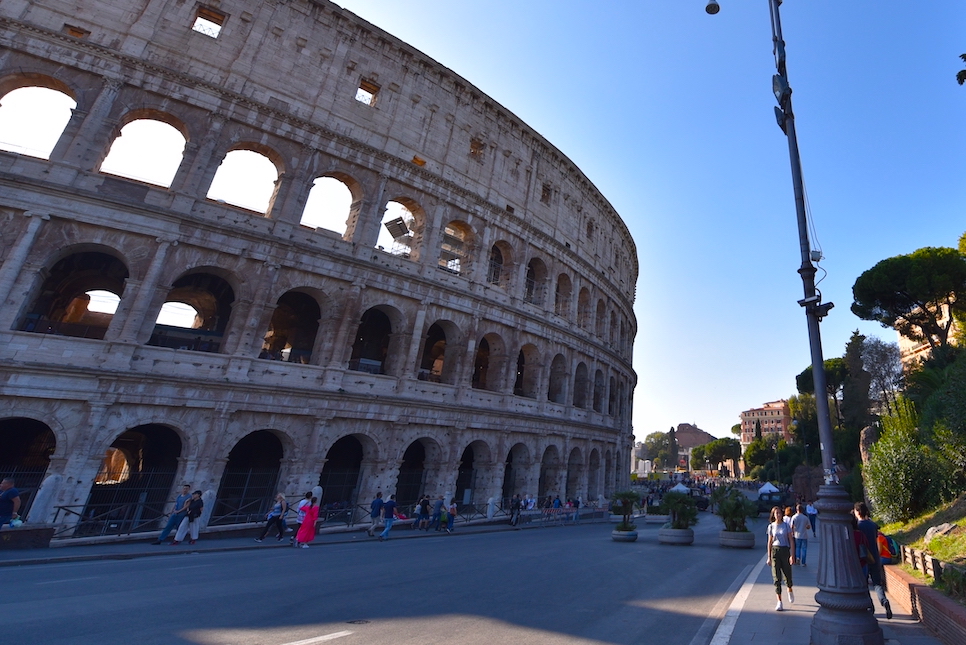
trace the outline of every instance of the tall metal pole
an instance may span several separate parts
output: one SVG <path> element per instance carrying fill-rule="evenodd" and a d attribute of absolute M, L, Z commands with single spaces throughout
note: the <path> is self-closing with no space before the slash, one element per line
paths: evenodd
<path fill-rule="evenodd" d="M 818 590 L 816 600 L 820 606 L 813 619 L 811 627 L 811 643 L 815 645 L 851 644 L 882 645 L 883 635 L 872 611 L 872 601 L 855 552 L 849 513 L 851 506 L 848 496 L 838 481 L 819 323 L 832 307 L 831 303 L 823 304 L 815 286 L 815 272 L 808 233 L 801 162 L 785 62 L 785 43 L 783 39 L 780 18 L 781 0 L 769 0 L 774 52 L 778 72 L 773 78 L 773 90 L 779 103 L 775 113 L 779 124 L 787 137 L 800 246 L 801 265 L 798 271 L 803 281 L 804 297 L 798 303 L 805 308 L 813 373 L 824 478 L 817 504 L 822 520 L 819 524 L 821 546 L 817 576 Z"/>
<path fill-rule="evenodd" d="M 803 281 L 804 297 L 798 302 L 805 309 L 813 374 L 824 478 L 816 505 L 821 514 L 819 529 L 821 545 L 817 575 L 818 592 L 814 598 L 820 606 L 811 623 L 811 644 L 816 645 L 883 645 L 883 635 L 872 611 L 872 600 L 855 552 L 849 513 L 852 505 L 837 476 L 819 323 L 832 307 L 832 303 L 822 303 L 814 281 L 816 269 L 812 262 L 812 253 L 808 232 L 801 164 L 785 61 L 785 43 L 782 36 L 780 13 L 781 0 L 769 0 L 774 55 L 778 74 L 773 76 L 773 91 L 779 105 L 775 110 L 778 123 L 787 137 L 800 246 L 801 265 L 798 271 Z M 711 14 L 718 13 L 718 3 L 710 0 L 706 11 Z"/>

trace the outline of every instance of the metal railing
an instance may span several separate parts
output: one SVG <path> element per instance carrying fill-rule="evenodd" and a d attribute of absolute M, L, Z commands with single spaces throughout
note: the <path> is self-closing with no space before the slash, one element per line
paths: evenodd
<path fill-rule="evenodd" d="M 157 530 L 160 521 L 168 516 L 163 513 L 163 507 L 136 502 L 119 505 L 111 505 L 103 510 L 97 511 L 97 505 L 67 505 L 55 507 L 54 525 L 64 524 L 64 526 L 56 530 L 53 537 L 89 537 L 111 535 L 129 535 L 133 533 Z"/>

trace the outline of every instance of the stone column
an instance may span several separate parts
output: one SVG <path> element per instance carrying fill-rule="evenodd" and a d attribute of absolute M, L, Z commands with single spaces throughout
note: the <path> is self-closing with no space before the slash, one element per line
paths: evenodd
<path fill-rule="evenodd" d="M 0 315 L 0 328 L 9 329 L 13 323 L 13 319 L 20 310 L 23 303 L 8 301 L 16 281 L 37 238 L 44 221 L 49 220 L 49 215 L 26 211 L 22 214 L 28 218 L 27 224 L 21 232 L 0 268 L 0 303 L 4 304 L 3 309 L 4 313 Z"/>
<path fill-rule="evenodd" d="M 169 189 L 171 192 L 187 194 L 202 200 L 206 197 L 207 191 L 216 172 L 221 159 L 215 158 L 215 150 L 220 139 L 221 133 L 227 120 L 223 115 L 211 114 L 208 120 L 208 124 L 203 137 L 198 145 L 190 142 L 186 146 L 183 159 Z"/>
<path fill-rule="evenodd" d="M 422 344 L 424 330 L 427 312 L 426 313 L 427 302 L 424 300 L 416 314 L 413 328 L 409 340 L 409 346 L 405 356 L 405 361 L 401 370 L 395 374 L 401 376 L 410 376 L 418 373 L 420 356 L 419 351 Z"/>
<path fill-rule="evenodd" d="M 252 357 L 256 355 L 255 344 L 264 336 L 274 310 L 270 295 L 273 290 L 279 274 L 280 264 L 266 261 L 263 265 L 263 272 L 247 311 L 244 316 L 239 315 L 239 325 L 232 325 L 233 329 L 226 330 L 226 336 L 237 337 L 234 348 L 231 353 L 243 356 Z"/>
<path fill-rule="evenodd" d="M 177 245 L 177 240 L 169 240 L 158 238 L 158 246 L 144 277 L 133 293 L 133 302 L 127 310 L 120 307 L 111 323 L 106 340 L 116 340 L 126 342 L 144 342 L 148 338 L 143 338 L 141 332 L 147 325 L 144 317 L 155 295 L 161 273 L 165 266 L 165 261 L 170 248 Z M 116 332 L 116 338 L 110 337 Z"/>
<path fill-rule="evenodd" d="M 376 245 L 382 224 L 382 214 L 385 208 L 384 197 L 385 190 L 389 177 L 380 173 L 378 187 L 371 200 L 365 200 L 357 215 L 351 216 L 348 224 L 347 235 L 357 246 L 357 252 L 364 255 L 368 254 Z"/>
<path fill-rule="evenodd" d="M 360 321 L 360 314 L 361 294 L 366 285 L 361 282 L 354 282 L 348 291 L 344 299 L 343 311 L 333 340 L 331 344 L 328 365 L 333 368 L 341 368 L 347 360 L 347 355 L 351 347 L 349 340 L 351 334 L 355 333 Z"/>
<path fill-rule="evenodd" d="M 114 124 L 107 121 L 119 92 L 124 83 L 121 79 L 105 78 L 103 87 L 86 114 L 79 111 L 75 112 L 65 131 L 49 157 L 53 161 L 59 161 L 83 170 L 92 171 L 98 166 L 107 152 L 110 134 L 113 130 Z M 82 119 L 81 124 L 75 124 L 76 119 Z"/>

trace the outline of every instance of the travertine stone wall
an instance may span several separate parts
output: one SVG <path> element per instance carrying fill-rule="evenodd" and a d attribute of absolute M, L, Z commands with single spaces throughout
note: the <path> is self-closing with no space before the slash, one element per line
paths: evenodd
<path fill-rule="evenodd" d="M 415 441 L 425 446 L 426 493 L 454 492 L 464 450 L 473 445 L 476 502 L 518 491 L 596 498 L 627 482 L 631 446 L 632 344 L 637 327 L 632 308 L 638 268 L 634 243 L 616 211 L 569 159 L 518 118 L 448 68 L 331 2 L 311 0 L 195 3 L 182 0 L 7 0 L 0 4 L 0 95 L 33 84 L 65 92 L 78 103 L 49 160 L 0 151 L 0 419 L 32 419 L 47 425 L 57 439 L 47 472 L 51 487 L 32 510 L 31 520 L 51 520 L 58 505 L 84 505 L 106 449 L 125 431 L 147 424 L 166 425 L 181 439 L 178 479 L 216 492 L 231 448 L 255 430 L 269 430 L 283 443 L 280 488 L 291 495 L 317 484 L 330 447 L 342 437 L 353 436 L 364 449 L 357 500 L 395 487 L 404 452 Z M 27 326 L 24 321 L 54 265 L 73 254 L 93 251 L 115 258 L 128 270 L 119 307 L 101 338 L 83 338 Z M 157 315 L 177 279 L 199 273 L 217 276 L 232 288 L 231 313 L 217 352 L 149 345 Z M 140 117 L 165 121 L 186 135 L 185 157 L 170 187 L 164 188 L 98 172 L 121 127 Z M 221 160 L 234 148 L 266 154 L 280 172 L 275 194 L 265 215 L 205 199 Z M 309 295 L 322 311 L 310 358 L 304 364 L 265 359 L 261 344 L 280 296 L 293 291 Z M 354 201 L 344 235 L 298 224 L 313 180 L 333 176 L 348 185 Z M 382 374 L 349 369 L 361 316 L 374 307 L 385 313 L 393 326 Z M 416 218 L 409 257 L 374 249 L 386 202 L 404 202 Z M 426 333 L 435 322 L 446 331 L 445 368 L 440 378 L 420 379 Z M 467 253 L 456 273 L 438 268 L 444 227 L 453 221 L 466 231 Z M 473 388 L 474 359 L 485 336 L 491 349 L 487 389 Z M 225 17 L 216 39 L 191 29 L 201 6 Z M 489 254 L 496 245 L 504 256 L 503 274 L 497 284 L 488 279 Z M 535 298 L 528 296 L 527 267 L 534 260 L 544 268 Z M 560 275 L 572 285 L 569 299 L 555 304 L 554 292 Z M 516 481 L 504 486 L 506 456 L 519 444 L 514 461 Z M 354 98 L 361 84 L 377 90 L 371 106 Z"/>

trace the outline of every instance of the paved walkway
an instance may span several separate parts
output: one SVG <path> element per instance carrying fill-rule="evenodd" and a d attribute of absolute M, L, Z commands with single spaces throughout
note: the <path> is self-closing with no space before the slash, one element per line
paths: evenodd
<path fill-rule="evenodd" d="M 805 567 L 793 566 L 793 574 L 796 604 L 784 603 L 784 612 L 775 612 L 776 598 L 770 572 L 764 565 L 764 556 L 736 593 L 725 616 L 718 626 L 710 645 L 741 645 L 763 643 L 789 645 L 809 645 L 811 620 L 818 607 L 814 599 L 816 592 L 816 567 L 820 545 L 817 540 L 809 540 L 809 559 L 812 565 Z M 203 536 L 195 545 L 153 545 L 147 541 L 58 547 L 45 550 L 0 551 L 0 567 L 63 562 L 152 557 L 187 553 L 289 548 L 287 538 L 281 543 L 270 537 L 263 543 L 255 543 L 252 537 L 207 538 Z M 888 621 L 875 600 L 878 619 L 888 645 L 943 645 L 927 629 L 893 603 L 894 618 Z M 362 529 L 350 532 L 319 533 L 313 545 L 342 544 L 373 540 Z M 413 530 L 406 525 L 393 528 L 391 539 L 445 539 L 448 534 Z M 457 526 L 456 533 L 481 533 L 511 530 L 505 523 Z M 527 530 L 540 530 L 544 527 L 528 527 Z"/>
<path fill-rule="evenodd" d="M 808 540 L 808 567 L 793 566 L 793 577 L 796 602 L 791 604 L 784 598 L 784 611 L 774 611 L 777 599 L 769 567 L 764 566 L 765 556 L 749 576 L 749 580 L 737 593 L 727 616 L 723 619 L 711 645 L 739 645 L 763 643 L 789 645 L 808 645 L 810 640 L 810 625 L 818 606 L 814 598 L 817 592 L 816 571 L 820 546 L 818 540 Z M 888 621 L 873 593 L 876 615 L 887 645 L 943 645 L 930 632 L 910 615 L 905 613 L 893 602 L 894 618 Z M 735 606 L 740 605 L 740 614 L 734 619 Z"/>

